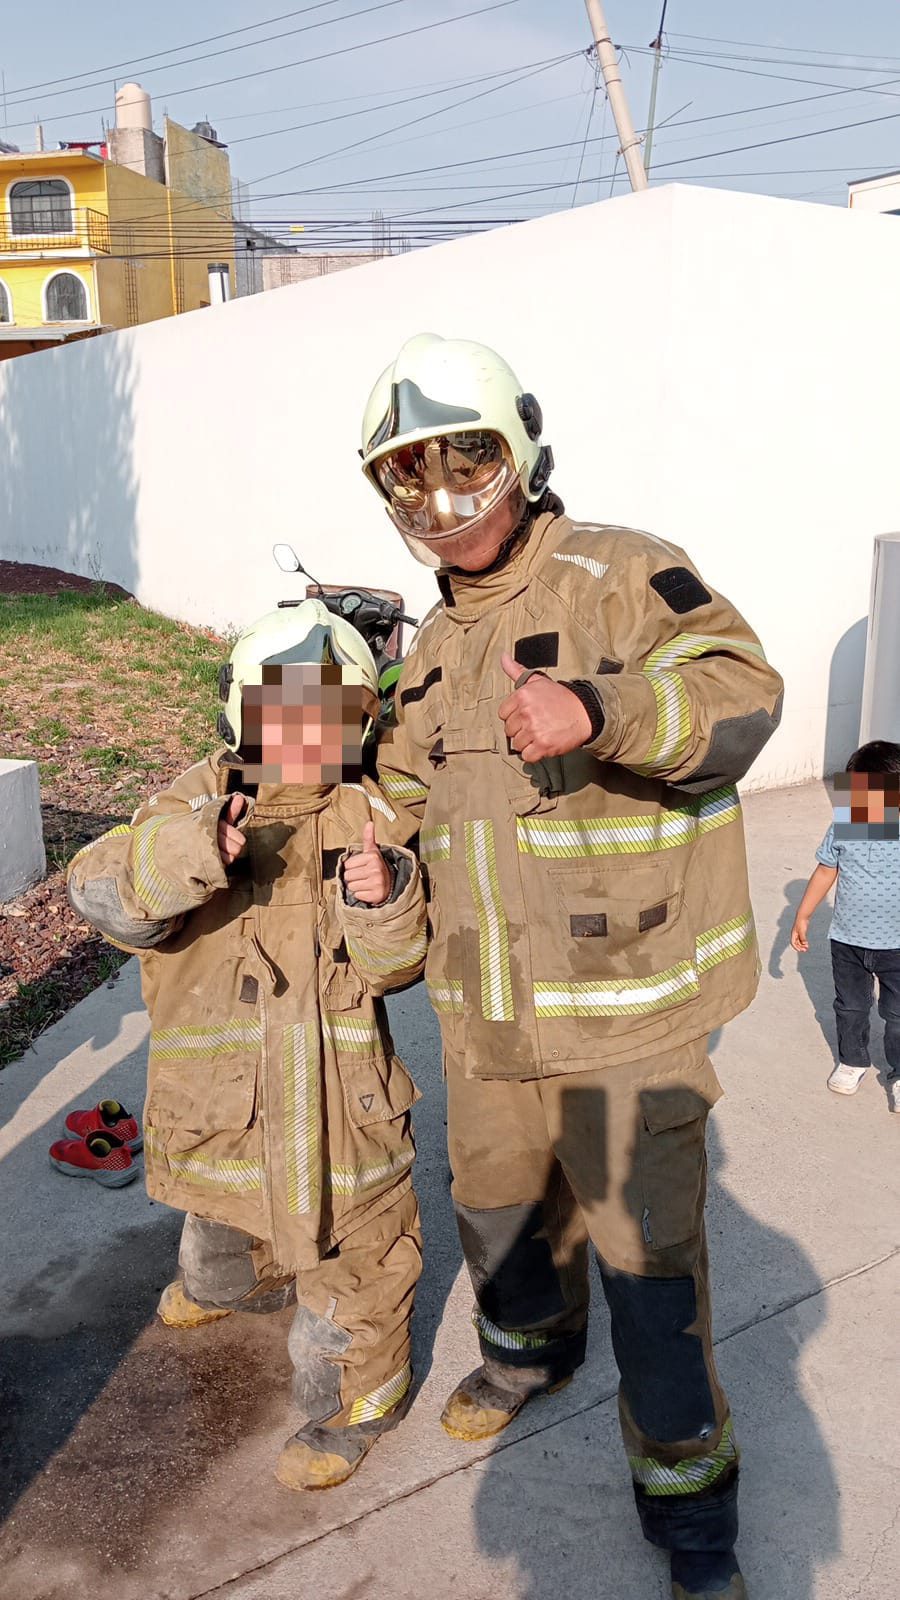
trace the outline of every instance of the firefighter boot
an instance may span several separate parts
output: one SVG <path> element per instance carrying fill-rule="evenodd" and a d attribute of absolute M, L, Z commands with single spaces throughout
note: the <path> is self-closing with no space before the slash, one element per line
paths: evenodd
<path fill-rule="evenodd" d="M 552 1384 L 521 1381 L 527 1375 L 522 1372 L 516 1373 L 521 1382 L 514 1388 L 495 1381 L 496 1366 L 489 1371 L 485 1364 L 463 1379 L 448 1400 L 441 1416 L 441 1425 L 450 1436 L 456 1439 L 471 1442 L 490 1438 L 504 1430 L 528 1401 L 536 1395 L 557 1393 L 571 1382 L 572 1375 L 568 1374 Z M 511 1380 L 516 1370 L 509 1367 L 501 1374 Z"/>
<path fill-rule="evenodd" d="M 275 1471 L 277 1480 L 291 1490 L 325 1490 L 340 1485 L 352 1475 L 380 1436 L 397 1425 L 405 1415 L 409 1407 L 411 1396 L 408 1391 L 400 1403 L 384 1416 L 370 1421 L 349 1425 L 310 1424 L 288 1440 L 281 1452 Z"/>
<path fill-rule="evenodd" d="M 232 1314 L 229 1309 L 217 1308 L 204 1308 L 189 1297 L 181 1279 L 176 1279 L 165 1288 L 157 1308 L 157 1313 L 163 1323 L 168 1327 L 185 1330 L 192 1329 L 218 1320 Z"/>

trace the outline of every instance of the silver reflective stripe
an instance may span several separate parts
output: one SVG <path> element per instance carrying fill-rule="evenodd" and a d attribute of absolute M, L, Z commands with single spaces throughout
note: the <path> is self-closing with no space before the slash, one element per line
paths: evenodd
<path fill-rule="evenodd" d="M 353 1402 L 349 1416 L 349 1424 L 353 1425 L 364 1422 L 378 1420 L 394 1409 L 405 1396 L 409 1389 L 412 1375 L 411 1365 L 408 1361 L 391 1379 L 366 1395 Z"/>
<path fill-rule="evenodd" d="M 608 569 L 608 563 L 602 563 L 589 556 L 576 553 L 568 553 L 557 551 L 554 555 L 554 559 L 576 565 L 589 573 L 598 580 L 603 578 Z"/>
<path fill-rule="evenodd" d="M 537 1334 L 530 1334 L 504 1330 L 494 1323 L 477 1308 L 472 1312 L 472 1321 L 480 1336 L 487 1342 L 503 1349 L 512 1350 L 542 1349 L 553 1342 L 552 1336 Z"/>
<path fill-rule="evenodd" d="M 283 1052 L 284 1078 L 284 1123 L 287 1176 L 287 1210 L 294 1215 L 308 1213 L 315 1209 L 320 1195 L 320 1163 L 319 1130 L 321 1089 L 318 1030 L 315 1024 L 307 1022 L 285 1026 Z"/>
<path fill-rule="evenodd" d="M 725 1422 L 720 1443 L 716 1450 L 705 1456 L 686 1458 L 671 1467 L 652 1457 L 629 1456 L 629 1462 L 633 1479 L 643 1487 L 648 1495 L 655 1496 L 681 1495 L 702 1490 L 711 1486 L 727 1468 L 738 1461 L 739 1453 L 734 1435 L 731 1418 Z"/>

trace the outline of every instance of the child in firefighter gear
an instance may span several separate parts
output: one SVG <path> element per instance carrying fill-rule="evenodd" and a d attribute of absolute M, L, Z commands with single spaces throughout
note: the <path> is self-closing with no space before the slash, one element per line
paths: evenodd
<path fill-rule="evenodd" d="M 473 1286 L 482 1363 L 451 1395 L 441 1420 L 453 1436 L 470 1440 L 498 1433 L 530 1398 L 565 1383 L 585 1356 L 588 1239 L 598 1252 L 621 1380 L 620 1419 L 645 1537 L 670 1551 L 673 1593 L 680 1600 L 737 1600 L 746 1594 L 735 1557 L 738 1454 L 728 1407 L 713 1364 L 704 1222 L 706 1114 L 721 1092 L 707 1054 L 707 1034 L 750 1003 L 759 973 L 736 785 L 779 723 L 782 684 L 744 618 L 706 585 L 681 549 L 629 528 L 571 522 L 547 485 L 553 463 L 538 404 L 498 354 L 478 344 L 423 335 L 408 342 L 375 386 L 363 422 L 362 466 L 411 551 L 436 568 L 441 600 L 421 626 L 398 685 L 397 724 L 380 745 L 379 771 L 386 793 L 422 817 L 421 858 L 429 880 L 430 945 L 425 976 L 444 1036 L 454 1203 Z"/>
<path fill-rule="evenodd" d="M 362 730 L 377 710 L 377 672 L 369 650 L 355 630 L 314 599 L 263 618 L 240 637 L 220 678 L 222 751 L 198 764 L 72 861 L 68 886 L 73 905 L 113 942 L 139 955 L 151 1030 L 144 1132 L 148 1193 L 186 1213 L 177 1277 L 163 1294 L 159 1316 L 171 1327 L 192 1328 L 236 1311 L 263 1312 L 297 1302 L 288 1342 L 303 1427 L 282 1451 L 276 1475 L 291 1488 L 325 1488 L 348 1478 L 379 1434 L 403 1415 L 411 1381 L 409 1326 L 421 1254 L 409 1113 L 418 1093 L 393 1049 L 381 994 L 421 972 L 425 950 L 425 906 L 418 864 L 405 845 L 418 825 L 360 773 Z"/>

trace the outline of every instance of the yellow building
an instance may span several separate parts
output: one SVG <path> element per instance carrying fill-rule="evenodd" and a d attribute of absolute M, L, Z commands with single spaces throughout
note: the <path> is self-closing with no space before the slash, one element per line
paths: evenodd
<path fill-rule="evenodd" d="M 229 158 L 205 123 L 192 132 L 166 118 L 163 136 L 151 131 L 149 97 L 135 85 L 127 85 L 117 95 L 117 125 L 103 145 L 0 154 L 0 359 L 195 309 L 210 304 L 210 265 L 222 265 L 234 281 L 234 239 Z"/>

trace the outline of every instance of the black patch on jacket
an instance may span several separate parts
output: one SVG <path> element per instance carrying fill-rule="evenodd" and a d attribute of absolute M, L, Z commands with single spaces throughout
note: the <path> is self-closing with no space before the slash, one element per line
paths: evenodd
<path fill-rule="evenodd" d="M 258 980 L 249 974 L 243 977 L 239 997 L 240 1002 L 246 1004 L 255 1005 L 258 997 Z"/>
<path fill-rule="evenodd" d="M 516 641 L 513 653 L 515 661 L 524 669 L 538 669 L 558 666 L 559 654 L 559 632 L 548 632 L 523 637 Z"/>
<path fill-rule="evenodd" d="M 596 670 L 596 675 L 611 675 L 623 672 L 623 663 L 619 662 L 603 656 Z"/>
<path fill-rule="evenodd" d="M 423 699 L 430 687 L 442 681 L 442 670 L 439 666 L 432 669 L 419 685 L 401 691 L 400 699 L 403 706 Z"/>
<path fill-rule="evenodd" d="M 674 613 L 680 615 L 687 613 L 711 602 L 712 595 L 705 587 L 697 576 L 684 567 L 672 567 L 656 574 L 650 579 L 650 585 Z"/>
<path fill-rule="evenodd" d="M 606 937 L 608 932 L 607 917 L 605 913 L 571 915 L 570 920 L 570 929 L 573 937 L 581 938 Z"/>
<path fill-rule="evenodd" d="M 456 603 L 449 577 L 445 574 L 440 574 L 437 579 L 438 585 L 445 607 L 450 608 L 454 608 Z"/>
<path fill-rule="evenodd" d="M 327 881 L 336 877 L 339 860 L 344 852 L 341 848 L 328 849 L 322 848 L 322 870 L 323 880 Z"/>
<path fill-rule="evenodd" d="M 662 902 L 656 906 L 640 912 L 639 917 L 639 931 L 643 933 L 664 924 L 667 919 L 667 902 Z"/>

